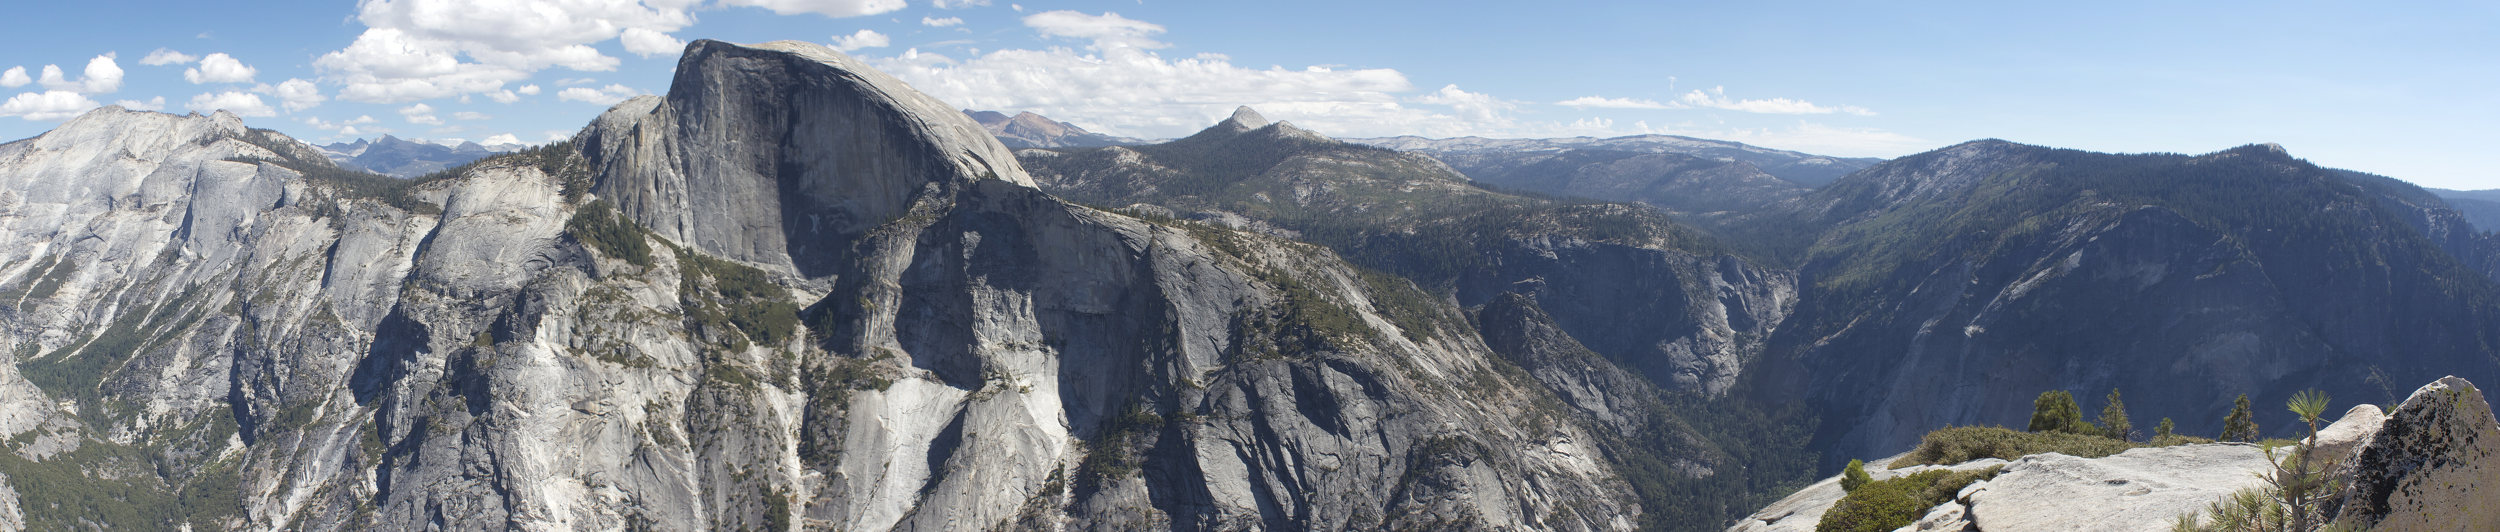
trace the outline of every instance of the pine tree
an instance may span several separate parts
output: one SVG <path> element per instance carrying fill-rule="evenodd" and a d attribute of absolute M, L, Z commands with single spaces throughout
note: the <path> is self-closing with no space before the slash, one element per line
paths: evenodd
<path fill-rule="evenodd" d="M 2234 408 L 2224 421 L 2224 431 L 2218 439 L 2224 441 L 2252 442 L 2258 439 L 2259 429 L 2258 425 L 2253 419 L 2250 409 L 2250 403 L 2246 394 L 2241 394 L 2235 402 Z"/>
<path fill-rule="evenodd" d="M 2124 441 L 2131 440 L 2132 426 L 2126 414 L 2124 404 L 2117 389 L 2113 389 L 2106 399 L 2107 404 L 2098 417 L 2098 424 L 2102 427 L 2104 435 L 2110 438 Z"/>
<path fill-rule="evenodd" d="M 2170 418 L 2164 416 L 2157 427 L 2155 441 L 2169 440 L 2173 435 L 2174 431 L 2174 423 Z"/>
<path fill-rule="evenodd" d="M 2033 432 L 2061 431 L 2082 434 L 2090 434 L 2094 430 L 2083 420 L 2079 407 L 2070 393 L 2062 390 L 2052 390 L 2041 394 L 2035 401 L 2035 409 L 2027 430 Z"/>

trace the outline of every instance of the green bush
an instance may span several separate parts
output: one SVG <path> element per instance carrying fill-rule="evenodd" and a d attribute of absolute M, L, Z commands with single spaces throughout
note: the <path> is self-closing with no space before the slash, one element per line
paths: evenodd
<path fill-rule="evenodd" d="M 1868 483 L 1851 491 L 1823 515 L 1816 528 L 1817 532 L 1885 532 L 1912 524 L 1931 508 L 1950 500 L 1963 488 L 1974 482 L 1991 478 L 2002 471 L 2002 466 L 1972 471 L 1931 470 L 1903 477 Z"/>
<path fill-rule="evenodd" d="M 647 268 L 653 265 L 652 251 L 639 227 L 619 213 L 606 200 L 596 200 L 578 209 L 566 224 L 566 231 L 582 243 L 598 251 L 604 256 Z"/>
<path fill-rule="evenodd" d="M 1999 427 L 1949 427 L 1930 432 L 1906 458 L 1889 465 L 1895 468 L 1918 464 L 1954 464 L 1985 458 L 2012 460 L 2028 455 L 2052 452 L 2087 458 L 2097 458 L 2116 454 L 2132 448 L 2147 446 L 2095 435 L 2060 432 L 2021 432 Z"/>
<path fill-rule="evenodd" d="M 1864 469 L 1864 461 L 1853 459 L 1846 466 L 1841 482 L 1841 486 L 1845 492 L 1852 492 L 1872 481 L 1871 477 Z"/>

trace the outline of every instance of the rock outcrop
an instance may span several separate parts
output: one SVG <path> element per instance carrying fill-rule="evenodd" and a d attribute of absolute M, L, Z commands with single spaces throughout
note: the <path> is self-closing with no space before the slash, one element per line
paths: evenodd
<path fill-rule="evenodd" d="M 2208 505 L 2240 490 L 2264 485 L 2258 474 L 2271 471 L 2273 462 L 2262 448 L 2245 444 L 2201 444 L 2135 449 L 2107 457 L 2088 459 L 2053 453 L 2027 456 L 2012 462 L 1997 477 L 1968 487 L 1946 506 L 1962 505 L 1971 529 L 2007 531 L 2077 529 L 2117 531 L 2168 531 L 2180 515 L 2202 513 Z"/>
<path fill-rule="evenodd" d="M 2236 443 L 2137 448 L 2101 458 L 2081 458 L 2052 452 L 2025 456 L 2010 462 L 1988 458 L 1951 466 L 1956 471 L 2003 465 L 1997 476 L 1965 486 L 1949 501 L 1927 510 L 1920 519 L 1906 524 L 1901 531 L 2168 530 L 2183 516 L 2210 519 L 2209 508 L 2241 491 L 2271 489 L 2267 479 L 2291 450 Z M 2317 433 L 2315 453 L 2334 462 L 2327 474 L 2347 490 L 2323 509 L 2326 515 L 2343 523 L 2379 530 L 2485 530 L 2500 526 L 2500 517 L 2486 504 L 2500 488 L 2500 453 L 2494 450 L 2500 428 L 2479 390 L 2462 379 L 2448 377 L 2424 386 L 2394 410 L 2383 415 L 2375 405 L 2358 405 Z M 1730 527 L 1731 531 L 1812 530 L 1820 517 L 1844 496 L 1835 476 L 1796 492 Z M 1867 471 L 1877 480 L 1912 474 L 1935 466 L 1881 469 L 1870 463 Z"/>
<path fill-rule="evenodd" d="M 788 529 L 1176 528 L 1283 529 L 1412 528 L 1613 530 L 1634 527 L 1642 511 L 1583 423 L 1538 409 L 1557 400 L 1478 341 L 1459 308 L 1421 296 L 1412 285 L 1366 275 L 1314 246 L 1197 225 L 1158 223 L 1062 202 L 1034 188 L 1008 150 L 968 117 L 834 51 L 798 42 L 743 46 L 702 40 L 688 46 L 669 95 L 620 103 L 568 144 L 485 160 L 463 173 L 429 181 L 374 181 L 341 172 L 300 142 L 245 128 L 231 115 L 181 117 L 105 108 L 37 139 L 0 146 L 0 337 L 10 363 L 0 367 L 0 468 L 30 529 L 97 523 L 136 529 Z M 79 502 L 89 493 L 118 493 L 109 507 Z"/>
<path fill-rule="evenodd" d="M 1813 532 L 1826 513 L 1848 493 L 1840 485 L 1841 477 L 1835 476 L 1819 481 L 1773 503 L 1739 521 L 1727 530 L 1731 532 Z M 1884 466 L 1908 456 L 1904 454 L 1867 463 L 1866 470 L 1872 480 L 1888 480 L 1933 470 L 1974 471 L 2006 465 L 2006 461 L 1995 459 L 1983 459 L 1950 466 L 1918 465 L 1893 469 Z M 1939 506 L 1940 511 L 1953 504 Z"/>
<path fill-rule="evenodd" d="M 2422 387 L 2386 416 L 2385 425 L 2349 456 L 2351 470 L 2340 520 L 2387 531 L 2500 530 L 2500 508 L 2490 503 L 2500 497 L 2500 428 L 2484 395 L 2473 383 L 2451 376 Z"/>

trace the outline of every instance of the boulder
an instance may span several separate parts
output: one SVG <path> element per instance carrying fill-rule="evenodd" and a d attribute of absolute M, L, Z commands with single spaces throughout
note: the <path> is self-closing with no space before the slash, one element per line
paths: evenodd
<path fill-rule="evenodd" d="M 2352 470 L 2353 457 L 2361 446 L 2377 434 L 2388 418 L 2376 405 L 2360 404 L 2349 409 L 2341 418 L 2319 431 L 2312 442 L 2316 445 L 2315 456 L 2334 458 L 2329 470 L 2330 474 L 2339 477 L 2349 475 Z"/>
<path fill-rule="evenodd" d="M 2270 470 L 2273 463 L 2262 448 L 2245 444 L 2199 444 L 2136 449 L 2108 457 L 2089 459 L 2054 453 L 2027 456 L 2011 463 L 2002 474 L 1962 494 L 1972 527 L 1981 530 L 2051 530 L 2168 531 L 2179 515 L 2203 512 L 2209 504 L 2239 490 L 2263 485 L 2257 474 Z"/>
<path fill-rule="evenodd" d="M 2377 531 L 2443 530 L 2500 530 L 2500 505 L 2491 504 L 2500 494 L 2500 428 L 2483 394 L 2471 383 L 2451 375 L 2420 388 L 2388 415 L 2383 426 L 2355 454 L 2351 462 L 2356 472 L 2349 482 L 2340 518 L 2347 522 L 2370 525 Z"/>

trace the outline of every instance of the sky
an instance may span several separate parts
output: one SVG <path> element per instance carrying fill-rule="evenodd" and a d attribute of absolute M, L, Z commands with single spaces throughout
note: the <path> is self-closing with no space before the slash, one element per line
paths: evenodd
<path fill-rule="evenodd" d="M 92 0 L 12 6 L 17 22 L 0 61 L 0 139 L 29 138 L 102 104 L 178 113 L 229 110 L 250 123 L 320 144 L 389 135 L 441 142 L 540 143 L 569 136 L 608 106 L 635 95 L 665 92 L 684 42 L 802 40 L 833 45 L 959 108 L 1034 112 L 1103 133 L 1146 138 L 1181 137 L 1223 119 L 1238 105 L 1332 136 L 1541 137 L 1675 134 L 1839 156 L 1896 157 L 1983 138 L 2095 151 L 2200 153 L 2271 141 L 2312 162 L 2452 189 L 2500 189 L 2500 171 L 2485 163 L 2500 120 L 2500 2 L 2450 2 L 1675 2 L 1268 1 L 1252 2 L 925 0 L 416 0 L 219 2 Z"/>

